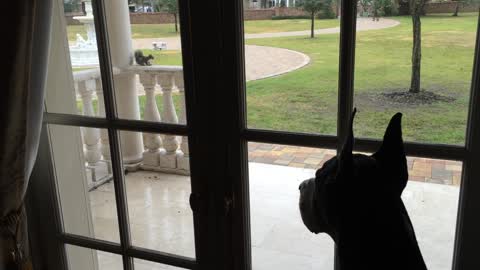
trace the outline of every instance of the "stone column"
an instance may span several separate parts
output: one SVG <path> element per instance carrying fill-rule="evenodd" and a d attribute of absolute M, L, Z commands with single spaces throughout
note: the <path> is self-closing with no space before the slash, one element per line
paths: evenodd
<path fill-rule="evenodd" d="M 133 51 L 132 47 L 130 22 L 128 5 L 127 1 L 109 0 L 105 0 L 105 5 L 107 13 L 107 24 L 112 62 L 112 66 L 122 69 L 127 67 L 133 62 Z M 114 76 L 114 82 L 118 114 L 120 118 L 139 120 L 140 116 L 139 104 L 135 82 L 135 74 L 131 73 L 128 73 Z M 138 163 L 142 160 L 143 146 L 142 134 L 139 132 L 132 132 L 120 131 L 122 152 L 124 164 L 133 164 Z"/>

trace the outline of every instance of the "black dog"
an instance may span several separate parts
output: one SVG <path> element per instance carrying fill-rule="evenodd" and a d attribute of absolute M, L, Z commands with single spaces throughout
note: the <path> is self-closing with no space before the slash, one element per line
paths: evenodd
<path fill-rule="evenodd" d="M 418 245 L 411 221 L 401 198 L 402 192 L 407 185 L 408 177 L 407 163 L 403 144 L 401 128 L 401 113 L 394 114 L 385 133 L 381 148 L 374 154 L 370 156 L 358 154 L 352 154 L 354 140 L 352 127 L 356 109 L 351 118 L 349 134 L 339 155 L 326 162 L 323 167 L 316 172 L 316 177 L 305 181 L 299 186 L 300 194 L 299 206 L 303 222 L 311 232 L 316 233 L 324 232 L 330 235 L 337 245 L 339 270 L 361 269 L 376 270 L 423 270 L 427 269 Z"/>

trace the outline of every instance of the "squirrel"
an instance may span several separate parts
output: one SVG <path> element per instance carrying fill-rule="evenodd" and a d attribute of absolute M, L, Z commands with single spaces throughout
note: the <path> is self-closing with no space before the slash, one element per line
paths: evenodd
<path fill-rule="evenodd" d="M 134 53 L 134 57 L 137 64 L 143 66 L 148 66 L 152 65 L 150 61 L 154 59 L 154 58 L 150 53 L 148 56 L 144 56 L 143 52 L 140 50 L 136 50 Z"/>

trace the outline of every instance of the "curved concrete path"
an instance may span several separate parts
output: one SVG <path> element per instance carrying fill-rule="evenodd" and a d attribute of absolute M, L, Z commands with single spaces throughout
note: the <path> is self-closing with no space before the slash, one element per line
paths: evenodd
<path fill-rule="evenodd" d="M 247 81 L 255 80 L 278 75 L 289 72 L 302 67 L 309 63 L 309 57 L 302 53 L 286 49 L 280 48 L 261 46 L 245 45 L 246 71 L 246 77 Z M 362 31 L 375 30 L 393 27 L 401 24 L 397 20 L 382 18 L 378 21 L 374 21 L 369 18 L 357 18 L 357 31 Z M 134 49 L 149 49 L 153 47 L 151 42 L 158 41 L 162 41 L 167 43 L 167 50 L 181 50 L 180 37 L 170 37 L 168 38 L 156 38 L 134 39 L 133 44 Z M 248 34 L 244 35 L 246 39 L 279 37 L 298 36 L 310 36 L 310 30 L 298 31 L 270 33 Z M 340 27 L 328 28 L 315 30 L 315 35 L 340 33 Z"/>
<path fill-rule="evenodd" d="M 310 58 L 306 55 L 302 53 L 288 49 L 272 47 L 251 45 L 245 45 L 245 66 L 246 64 L 245 73 L 246 81 L 256 80 L 279 75 L 298 69 L 306 65 L 310 62 Z M 143 85 L 141 84 L 137 77 L 137 87 L 139 95 L 144 95 Z M 157 87 L 156 91 L 160 93 L 162 91 Z"/>
<path fill-rule="evenodd" d="M 302 67 L 306 65 L 310 62 L 310 58 L 305 54 L 295 51 L 282 48 L 271 47 L 250 45 L 245 45 L 245 75 L 247 81 L 256 80 L 279 75 L 289 72 Z"/>
<path fill-rule="evenodd" d="M 382 18 L 378 21 L 374 21 L 368 18 L 357 18 L 357 32 L 362 31 L 375 30 L 393 27 L 399 25 L 401 22 L 391 19 Z M 310 36 L 310 30 L 306 30 L 304 31 L 293 31 L 287 32 L 269 33 L 247 34 L 245 36 L 246 39 L 263 38 L 281 37 L 296 36 Z M 332 28 L 319 29 L 315 30 L 315 35 L 327 34 L 340 33 L 340 27 L 334 27 Z"/>

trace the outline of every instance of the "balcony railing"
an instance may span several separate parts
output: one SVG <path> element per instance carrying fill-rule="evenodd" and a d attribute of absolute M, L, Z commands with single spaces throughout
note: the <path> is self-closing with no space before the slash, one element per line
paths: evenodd
<path fill-rule="evenodd" d="M 124 70 L 114 69 L 114 75 L 129 73 L 134 73 L 138 83 L 142 85 L 145 93 L 145 105 L 143 109 L 143 120 L 157 122 L 177 124 L 186 124 L 184 88 L 182 67 L 174 66 L 131 66 Z M 186 136 L 165 135 L 150 133 L 142 133 L 144 147 L 143 160 L 138 164 L 125 166 L 131 168 L 137 168 L 184 175 L 189 175 L 189 159 L 188 140 Z M 95 128 L 81 128 L 85 160 L 87 168 L 92 173 L 88 185 L 93 188 L 106 181 L 111 179 L 110 151 L 107 130 Z M 99 69 L 90 69 L 74 72 L 74 82 L 77 99 L 82 102 L 81 113 L 86 116 L 97 117 L 105 117 L 105 111 L 102 87 Z M 172 93 L 180 97 L 180 108 L 178 117 Z M 162 103 L 160 112 L 155 99 L 157 95 L 162 95 Z M 103 169 L 103 175 L 99 174 L 102 164 L 106 164 L 107 169 Z M 93 104 L 96 99 L 97 111 Z"/>

